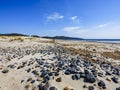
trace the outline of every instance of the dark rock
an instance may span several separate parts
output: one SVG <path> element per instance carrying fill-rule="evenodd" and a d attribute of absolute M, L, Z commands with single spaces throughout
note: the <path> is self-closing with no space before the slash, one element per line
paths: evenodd
<path fill-rule="evenodd" d="M 76 80 L 76 76 L 74 75 L 73 74 L 71 78 L 73 79 L 71 80 Z"/>
<path fill-rule="evenodd" d="M 98 82 L 98 86 L 103 88 L 104 90 L 106 87 L 105 83 L 101 80 Z"/>
<path fill-rule="evenodd" d="M 40 65 L 35 65 L 35 69 L 36 68 L 40 67 Z"/>
<path fill-rule="evenodd" d="M 89 90 L 94 90 L 94 87 L 93 86 L 89 86 L 88 89 Z"/>
<path fill-rule="evenodd" d="M 80 75 L 81 78 L 85 78 L 87 76 L 83 73 L 81 74 Z"/>
<path fill-rule="evenodd" d="M 31 83 L 35 83 L 35 80 L 32 80 Z"/>
<path fill-rule="evenodd" d="M 105 75 L 112 75 L 112 73 L 110 71 L 106 71 Z"/>
<path fill-rule="evenodd" d="M 49 81 L 50 80 L 50 76 L 48 75 L 43 78 L 43 83 L 45 83 Z"/>
<path fill-rule="evenodd" d="M 101 72 L 99 72 L 97 73 L 99 77 L 103 77 L 103 73 Z"/>
<path fill-rule="evenodd" d="M 69 68 L 66 70 L 70 72 L 70 74 L 76 74 L 77 72 L 75 68 Z"/>
<path fill-rule="evenodd" d="M 104 89 L 106 89 L 106 86 L 101 87 Z"/>
<path fill-rule="evenodd" d="M 9 65 L 6 67 L 12 68 L 12 69 L 16 67 L 15 65 Z"/>
<path fill-rule="evenodd" d="M 31 81 L 33 79 L 31 77 L 27 79 L 27 82 Z"/>
<path fill-rule="evenodd" d="M 120 74 L 120 69 L 116 68 L 114 68 L 113 73 L 114 74 L 119 76 Z"/>
<path fill-rule="evenodd" d="M 95 86 L 96 86 L 96 84 L 92 84 Z"/>
<path fill-rule="evenodd" d="M 27 70 L 28 74 L 31 70 L 31 68 L 30 68 Z"/>
<path fill-rule="evenodd" d="M 22 62 L 22 64 L 24 67 L 27 63 L 28 62 Z"/>
<path fill-rule="evenodd" d="M 60 68 L 62 68 L 64 66 L 64 62 L 60 62 L 62 61 L 58 62 L 58 65 L 56 65 Z"/>
<path fill-rule="evenodd" d="M 80 79 L 80 74 L 75 74 L 75 76 L 77 80 Z"/>
<path fill-rule="evenodd" d="M 42 90 L 48 90 L 49 84 L 50 83 L 46 83 L 42 88 Z"/>
<path fill-rule="evenodd" d="M 87 86 L 85 85 L 83 85 L 83 88 L 87 88 Z"/>
<path fill-rule="evenodd" d="M 57 90 L 57 88 L 53 86 L 48 89 L 50 90 Z"/>
<path fill-rule="evenodd" d="M 64 74 L 68 75 L 71 74 L 70 72 L 66 70 Z"/>
<path fill-rule="evenodd" d="M 43 77 L 48 74 L 50 73 L 46 71 L 41 71 L 41 75 L 39 76 Z"/>
<path fill-rule="evenodd" d="M 74 74 L 76 75 L 72 75 L 71 79 L 72 77 L 72 80 L 76 80 L 80 79 L 80 74 Z"/>
<path fill-rule="evenodd" d="M 116 89 L 116 90 L 120 90 L 120 87 L 119 87 L 117 88 Z"/>
<path fill-rule="evenodd" d="M 41 83 L 39 86 L 38 84 L 38 89 L 41 90 L 43 90 L 42 87 L 43 89 L 43 85 Z"/>
<path fill-rule="evenodd" d="M 85 62 L 84 64 L 83 62 L 84 67 L 89 67 L 90 65 L 90 64 Z"/>
<path fill-rule="evenodd" d="M 50 76 L 48 75 L 44 77 L 47 78 L 49 80 L 50 80 Z"/>
<path fill-rule="evenodd" d="M 25 82 L 23 81 L 25 80 L 21 80 L 21 83 Z"/>
<path fill-rule="evenodd" d="M 85 83 L 86 82 L 93 83 L 97 80 L 96 79 L 92 74 L 88 74 L 87 73 L 86 78 L 84 78 Z"/>
<path fill-rule="evenodd" d="M 89 71 L 86 69 L 84 70 L 85 74 L 89 74 Z"/>
<path fill-rule="evenodd" d="M 20 69 L 24 67 L 25 66 L 21 65 L 16 68 L 19 69 Z"/>
<path fill-rule="evenodd" d="M 7 69 L 5 69 L 1 72 L 4 73 L 8 73 L 10 71 Z"/>
<path fill-rule="evenodd" d="M 117 77 L 113 77 L 111 78 L 113 82 L 118 83 L 119 82 Z"/>
<path fill-rule="evenodd" d="M 47 75 L 52 76 L 53 76 L 53 73 L 51 72 Z"/>
<path fill-rule="evenodd" d="M 59 74 L 59 72 L 55 72 L 55 74 L 53 75 L 58 76 Z"/>
<path fill-rule="evenodd" d="M 50 66 L 50 64 L 49 63 L 45 63 L 44 66 L 45 67 L 49 68 Z"/>
<path fill-rule="evenodd" d="M 91 72 L 97 72 L 97 71 L 94 67 L 93 69 L 92 67 Z"/>
<path fill-rule="evenodd" d="M 61 82 L 62 80 L 62 78 L 60 77 L 56 79 L 56 82 Z"/>
<path fill-rule="evenodd" d="M 39 75 L 39 73 L 35 70 L 34 70 L 31 72 L 35 75 Z"/>

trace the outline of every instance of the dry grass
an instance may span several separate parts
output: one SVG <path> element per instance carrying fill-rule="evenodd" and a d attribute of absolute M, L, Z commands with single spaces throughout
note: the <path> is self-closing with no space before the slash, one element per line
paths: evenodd
<path fill-rule="evenodd" d="M 0 36 L 0 38 L 5 39 L 9 38 L 7 37 L 9 36 Z"/>
<path fill-rule="evenodd" d="M 10 41 L 8 42 L 18 41 L 23 42 L 24 41 L 24 37 L 22 36 L 0 36 L 0 38 L 4 39 L 8 39 Z"/>
<path fill-rule="evenodd" d="M 111 58 L 116 59 L 114 60 L 120 59 L 120 51 L 115 51 L 113 52 L 105 52 L 101 53 L 102 56 Z"/>
<path fill-rule="evenodd" d="M 36 38 L 33 37 L 29 37 L 28 39 L 28 37 L 25 39 L 34 40 Z"/>
<path fill-rule="evenodd" d="M 65 47 L 69 54 L 76 54 L 74 55 L 79 54 L 81 57 L 82 58 L 89 61 L 90 62 L 97 62 L 92 58 L 90 58 L 89 55 L 91 55 L 95 53 L 96 52 L 93 52 L 88 50 L 82 49 L 77 49 L 73 48 L 69 47 L 71 48 Z"/>
<path fill-rule="evenodd" d="M 78 46 L 80 44 L 61 44 L 66 47 L 67 46 Z"/>
<path fill-rule="evenodd" d="M 69 52 L 73 52 L 75 54 L 81 54 L 85 56 L 93 53 L 93 52 L 88 50 L 82 49 L 77 49 L 70 47 L 71 48 L 65 47 Z"/>
<path fill-rule="evenodd" d="M 9 40 L 10 42 L 17 41 L 23 42 L 24 40 L 25 39 L 19 36 L 13 36 L 9 38 L 11 39 Z"/>
<path fill-rule="evenodd" d="M 55 41 L 53 40 L 42 40 L 38 42 L 42 43 L 55 43 Z"/>
<path fill-rule="evenodd" d="M 76 49 L 71 47 L 67 48 L 69 47 L 65 47 L 68 51 L 74 53 L 74 54 L 78 54 L 84 56 L 84 60 L 85 59 L 92 61 L 95 61 L 91 58 L 87 57 L 87 56 L 95 54 L 94 55 L 99 52 L 96 52 L 96 49 L 93 49 L 93 51 L 89 51 L 88 49 Z M 116 50 L 117 51 L 109 52 L 103 52 L 99 53 L 101 56 L 111 58 L 116 60 L 120 60 L 120 51 Z"/>

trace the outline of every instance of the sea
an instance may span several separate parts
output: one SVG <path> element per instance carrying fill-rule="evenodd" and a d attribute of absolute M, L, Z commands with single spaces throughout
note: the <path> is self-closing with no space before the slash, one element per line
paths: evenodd
<path fill-rule="evenodd" d="M 110 43 L 116 43 L 120 44 L 120 39 L 86 39 L 85 41 L 95 42 L 99 42 Z"/>

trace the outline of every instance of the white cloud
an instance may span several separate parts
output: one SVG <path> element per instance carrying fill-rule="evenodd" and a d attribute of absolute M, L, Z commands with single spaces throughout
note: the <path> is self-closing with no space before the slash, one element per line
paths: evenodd
<path fill-rule="evenodd" d="M 104 38 L 102 39 L 106 38 L 110 39 L 113 38 L 111 39 L 120 38 L 120 28 L 119 24 L 115 23 L 117 24 L 111 23 L 107 24 L 100 24 L 102 25 L 98 28 L 91 28 L 91 32 L 89 32 L 89 37 L 94 38 Z M 86 34 L 88 34 L 87 32 Z M 90 31 L 90 30 L 89 29 L 89 31 Z M 88 38 L 88 37 L 87 36 L 87 38 Z"/>
<path fill-rule="evenodd" d="M 74 16 L 69 19 L 73 20 L 77 19 L 77 16 Z"/>
<path fill-rule="evenodd" d="M 71 18 L 70 16 L 70 20 L 74 23 L 80 24 L 78 23 L 80 23 L 80 19 L 76 16 L 72 16 Z"/>
<path fill-rule="evenodd" d="M 103 24 L 96 26 L 96 28 L 101 28 L 106 26 L 106 24 Z"/>
<path fill-rule="evenodd" d="M 101 24 L 94 27 L 96 28 L 103 28 L 109 25 L 111 23 L 104 23 L 106 24 Z"/>
<path fill-rule="evenodd" d="M 78 35 L 80 35 L 84 34 L 87 30 L 82 28 L 78 26 L 74 26 L 76 27 L 64 27 L 63 29 L 66 33 L 67 35 L 75 37 L 81 37 Z"/>
<path fill-rule="evenodd" d="M 64 31 L 71 32 L 72 31 L 76 31 L 80 29 L 80 27 L 78 26 L 76 27 L 64 27 Z"/>
<path fill-rule="evenodd" d="M 59 14 L 59 13 L 56 12 L 52 14 L 48 16 L 47 15 L 47 20 L 57 20 L 65 18 L 64 17 L 64 16 Z"/>
<path fill-rule="evenodd" d="M 97 38 L 104 39 L 120 39 L 120 27 L 118 23 L 114 24 L 116 23 L 110 23 L 108 24 L 102 24 L 94 26 L 93 26 L 86 28 L 82 28 L 78 26 L 74 27 L 65 27 L 64 30 L 67 34 L 67 35 L 77 37 L 83 38 L 87 38 L 91 39 L 89 38 L 99 39 Z"/>

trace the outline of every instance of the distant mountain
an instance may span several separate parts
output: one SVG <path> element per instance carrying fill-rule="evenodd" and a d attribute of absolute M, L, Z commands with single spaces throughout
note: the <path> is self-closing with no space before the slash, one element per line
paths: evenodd
<path fill-rule="evenodd" d="M 51 39 L 55 39 L 68 40 L 85 40 L 82 38 L 71 37 L 63 36 L 56 36 L 52 37 L 46 36 L 41 37 L 44 38 Z M 7 34 L 0 34 L 0 36 L 25 36 L 30 37 L 28 36 L 32 37 L 35 37 L 40 38 L 40 36 L 36 35 L 28 35 L 16 33 L 9 33 Z"/>
<path fill-rule="evenodd" d="M 0 36 L 29 36 L 27 35 L 15 33 L 10 33 L 8 34 L 0 34 Z"/>
<path fill-rule="evenodd" d="M 53 37 L 45 36 L 41 38 L 55 39 L 68 40 L 85 40 L 82 38 L 71 37 L 63 36 L 57 36 Z"/>
<path fill-rule="evenodd" d="M 41 36 L 35 35 L 31 35 L 31 37 L 41 38 L 39 37 Z"/>

